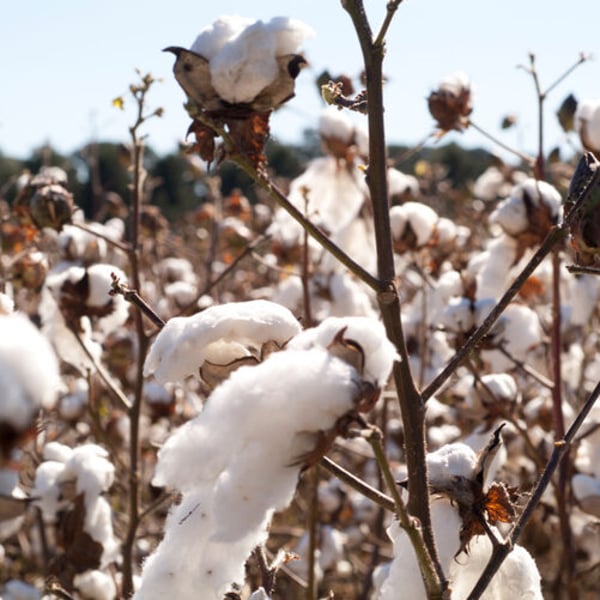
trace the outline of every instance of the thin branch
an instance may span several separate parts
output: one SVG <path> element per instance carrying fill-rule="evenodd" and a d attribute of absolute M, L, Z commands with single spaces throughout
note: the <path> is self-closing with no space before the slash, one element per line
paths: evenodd
<path fill-rule="evenodd" d="M 515 155 L 532 168 L 535 166 L 535 160 L 534 158 L 519 151 L 509 146 L 497 138 L 481 127 L 471 119 L 468 120 L 468 125 L 477 131 L 482 135 L 503 149 Z"/>
<path fill-rule="evenodd" d="M 589 266 L 579 265 L 567 265 L 566 268 L 570 273 L 575 274 L 583 274 L 596 275 L 600 275 L 600 267 Z"/>
<path fill-rule="evenodd" d="M 87 347 L 79 334 L 73 326 L 68 326 L 80 346 L 92 364 L 95 370 L 114 397 L 121 405 L 125 409 L 129 411 L 131 407 L 131 403 L 119 387 L 113 380 L 111 376 L 101 363 L 99 363 Z"/>
<path fill-rule="evenodd" d="M 442 589 L 446 589 L 448 585 L 439 561 L 432 560 L 427 546 L 424 541 L 421 529 L 409 514 L 405 504 L 401 497 L 398 486 L 391 472 L 384 450 L 381 431 L 373 426 L 362 434 L 373 448 L 374 455 L 385 481 L 394 501 L 394 512 L 400 524 L 409 537 L 416 555 L 426 589 L 431 598 L 437 597 L 441 581 Z"/>
<path fill-rule="evenodd" d="M 125 284 L 123 284 L 115 274 L 111 273 L 112 282 L 110 295 L 122 295 L 126 301 L 133 304 L 144 314 L 151 320 L 153 324 L 160 328 L 164 327 L 165 322 L 146 302 L 139 294 L 136 290 L 128 288 Z"/>
<path fill-rule="evenodd" d="M 384 45 L 385 41 L 385 37 L 390 26 L 393 18 L 399 6 L 402 2 L 402 0 L 391 0 L 387 3 L 386 10 L 386 14 L 383 21 L 378 34 L 373 44 L 376 47 Z"/>
<path fill-rule="evenodd" d="M 310 488 L 309 492 L 310 496 L 309 502 L 308 523 L 309 546 L 308 553 L 308 585 L 306 591 L 306 596 L 307 600 L 316 600 L 317 596 L 316 561 L 316 554 L 318 547 L 318 494 L 319 472 L 319 464 L 313 466 L 309 475 L 310 484 Z"/>
<path fill-rule="evenodd" d="M 564 80 L 579 66 L 591 58 L 589 56 L 582 52 L 579 57 L 577 61 L 573 64 L 560 76 L 550 85 L 546 89 L 544 92 L 544 96 L 546 96 L 558 86 Z"/>
<path fill-rule="evenodd" d="M 540 478 L 536 487 L 523 511 L 509 535 L 507 543 L 495 548 L 487 565 L 467 600 L 477 600 L 486 588 L 506 557 L 510 552 L 536 508 L 561 460 L 569 448 L 573 440 L 589 414 L 600 394 L 600 381 L 589 396 L 561 441 L 555 443 L 552 454 L 545 469 Z"/>
<path fill-rule="evenodd" d="M 391 512 L 395 512 L 395 504 L 392 498 L 369 485 L 327 457 L 323 457 L 319 464 L 342 481 L 379 506 Z"/>
<path fill-rule="evenodd" d="M 104 234 L 85 224 L 85 223 L 72 222 L 68 224 L 73 227 L 77 228 L 89 234 L 104 240 L 109 244 L 119 249 L 128 255 L 131 251 L 131 247 L 127 244 L 118 241 L 109 236 Z"/>

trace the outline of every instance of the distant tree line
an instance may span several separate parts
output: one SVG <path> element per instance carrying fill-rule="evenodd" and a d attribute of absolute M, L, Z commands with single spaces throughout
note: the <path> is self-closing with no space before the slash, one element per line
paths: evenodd
<path fill-rule="evenodd" d="M 106 207 L 107 195 L 117 195 L 127 204 L 128 198 L 130 155 L 128 148 L 120 143 L 98 142 L 89 144 L 69 155 L 61 155 L 49 146 L 40 147 L 24 160 L 15 159 L 0 153 L 0 197 L 11 202 L 15 197 L 18 177 L 25 172 L 35 173 L 44 165 L 60 166 L 67 172 L 71 191 L 74 195 L 76 204 L 83 209 L 88 218 L 98 218 Z M 208 192 L 202 181 L 202 175 L 206 173 L 206 166 L 195 162 L 182 150 L 160 156 L 148 146 L 145 151 L 145 167 L 148 173 L 148 195 L 151 203 L 157 205 L 168 219 L 176 219 L 201 204 Z M 447 180 L 453 190 L 466 191 L 470 183 L 494 161 L 493 155 L 482 149 L 466 149 L 454 143 L 428 148 L 413 153 L 405 146 L 389 146 L 390 164 L 406 173 L 418 174 L 425 164 L 428 169 L 437 169 L 438 176 Z M 273 139 L 267 145 L 268 166 L 276 178 L 293 178 L 300 174 L 308 161 L 321 154 L 317 132 L 305 131 L 303 142 L 297 145 L 284 145 Z M 257 197 L 248 177 L 233 165 L 226 162 L 218 168 L 223 195 L 227 195 L 237 187 L 253 202 Z"/>

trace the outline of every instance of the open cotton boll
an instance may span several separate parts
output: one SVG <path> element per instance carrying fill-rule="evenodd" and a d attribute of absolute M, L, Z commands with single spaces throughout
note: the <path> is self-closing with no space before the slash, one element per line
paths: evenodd
<path fill-rule="evenodd" d="M 484 600 L 543 600 L 541 589 L 540 575 L 535 562 L 529 552 L 519 545 L 515 545 L 504 561 L 486 589 L 480 597 Z M 467 598 L 483 571 L 491 555 L 492 549 L 491 542 L 487 536 L 480 535 L 473 538 L 469 545 L 469 555 L 462 554 L 459 560 L 453 562 L 450 566 L 450 578 L 452 582 L 452 600 L 463 600 Z"/>
<path fill-rule="evenodd" d="M 585 99 L 578 102 L 574 117 L 574 123 L 575 131 L 579 134 L 583 146 L 590 150 L 600 150 L 600 100 L 596 99 Z"/>
<path fill-rule="evenodd" d="M 26 430 L 32 425 L 41 407 L 48 409 L 54 405 L 60 385 L 58 363 L 55 353 L 47 340 L 24 314 L 13 313 L 8 315 L 0 315 L 0 390 L 0 422 L 11 427 L 19 432 Z"/>
<path fill-rule="evenodd" d="M 490 241 L 485 251 L 473 257 L 469 263 L 468 270 L 476 275 L 476 299 L 493 298 L 499 298 L 506 290 L 511 268 L 514 264 L 517 256 L 517 241 L 507 235 L 502 235 Z"/>
<path fill-rule="evenodd" d="M 419 183 L 415 176 L 406 174 L 394 168 L 388 168 L 387 172 L 388 186 L 388 193 L 390 197 L 398 196 L 403 197 L 408 195 L 414 197 L 418 196 L 420 192 Z"/>
<path fill-rule="evenodd" d="M 175 432 L 159 450 L 154 485 L 173 487 L 183 493 L 182 502 L 170 512 L 163 541 L 144 565 L 141 587 L 135 597 L 139 600 L 157 599 L 169 594 L 181 599 L 210 598 L 220 599 L 230 584 L 243 578 L 245 560 L 255 546 L 267 538 L 266 527 L 274 511 L 283 508 L 292 500 L 303 457 L 313 450 L 321 432 L 332 429 L 341 417 L 354 409 L 360 377 L 355 368 L 317 344 L 308 349 L 288 349 L 271 355 L 256 367 L 240 367 L 210 395 L 202 412 Z M 180 563 L 181 547 L 194 559 Z M 390 372 L 380 375 L 385 380 Z"/>
<path fill-rule="evenodd" d="M 394 239 L 400 239 L 404 234 L 408 223 L 416 237 L 417 246 L 421 246 L 428 242 L 433 234 L 438 218 L 437 213 L 430 207 L 424 204 L 417 202 L 410 201 L 401 205 L 393 206 L 390 210 L 390 218 L 392 233 Z"/>
<path fill-rule="evenodd" d="M 405 532 L 394 519 L 388 530 L 388 536 L 392 539 L 394 557 L 390 565 L 387 577 L 381 584 L 380 593 L 376 596 L 376 600 L 396 600 L 400 597 L 415 600 L 426 600 L 427 596 L 412 544 Z M 462 523 L 457 511 L 446 498 L 436 498 L 431 503 L 431 518 L 437 544 L 438 554 L 442 568 L 447 574 L 459 545 L 459 533 Z"/>
<path fill-rule="evenodd" d="M 298 21 L 283 17 L 276 17 L 267 23 L 246 19 L 236 16 L 224 16 L 212 25 L 202 31 L 193 44 L 191 49 L 208 60 L 209 64 L 212 84 L 221 98 L 233 104 L 251 102 L 265 88 L 277 78 L 279 71 L 277 60 L 279 56 L 295 53 L 303 41 L 314 33 L 309 27 Z"/>
<path fill-rule="evenodd" d="M 300 324 L 288 309 L 278 304 L 264 300 L 255 300 L 246 302 L 230 303 L 211 307 L 190 317 L 175 317 L 170 319 L 158 335 L 151 348 L 144 366 L 144 376 L 154 375 L 160 383 L 183 381 L 187 377 L 196 373 L 198 369 L 210 355 L 212 343 L 228 342 L 259 347 L 267 341 L 274 341 L 281 345 L 300 331 Z"/>
<path fill-rule="evenodd" d="M 334 107 L 329 106 L 320 113 L 318 124 L 318 129 L 321 136 L 332 138 L 336 138 L 348 144 L 352 142 L 355 133 L 355 129 L 354 125 L 346 112 L 341 111 Z"/>
<path fill-rule="evenodd" d="M 190 49 L 210 61 L 213 57 L 217 55 L 226 44 L 236 37 L 247 27 L 256 21 L 254 19 L 242 17 L 237 15 L 219 17 L 214 23 L 201 30 Z"/>
<path fill-rule="evenodd" d="M 600 479 L 583 473 L 578 473 L 572 477 L 572 484 L 573 492 L 582 509 L 586 512 L 600 518 Z"/>
<path fill-rule="evenodd" d="M 444 488 L 454 477 L 460 477 L 472 480 L 477 462 L 477 456 L 471 447 L 463 443 L 458 442 L 456 443 L 448 444 L 435 451 L 427 454 L 427 461 L 430 485 L 437 488 Z"/>
<path fill-rule="evenodd" d="M 332 273 L 330 280 L 330 289 L 332 297 L 331 308 L 331 316 L 364 316 L 374 318 L 376 317 L 376 312 L 373 307 L 372 301 L 367 293 L 366 287 L 354 279 L 347 271 Z"/>
<path fill-rule="evenodd" d="M 553 222 L 557 221 L 561 213 L 562 200 L 559 192 L 549 183 L 532 178 L 528 178 L 513 188 L 510 196 L 501 202 L 490 216 L 490 222 L 499 224 L 505 232 L 511 235 L 517 235 L 528 229 L 530 225 L 529 219 L 532 210 L 543 204 Z"/>
<path fill-rule="evenodd" d="M 97 496 L 108 489 L 112 484 L 114 480 L 114 466 L 108 459 L 108 452 L 98 445 L 92 444 L 85 444 L 85 445 L 74 448 L 71 455 L 65 463 L 61 479 L 65 481 L 74 478 L 77 480 L 77 492 L 86 494 L 89 498 Z"/>
<path fill-rule="evenodd" d="M 470 330 L 474 325 L 474 309 L 472 301 L 468 298 L 462 297 L 455 297 L 448 300 L 440 320 L 440 324 L 445 328 L 453 332 L 465 332 Z"/>
<path fill-rule="evenodd" d="M 117 591 L 114 578 L 108 574 L 98 570 L 90 570 L 79 574 L 75 575 L 73 582 L 74 586 L 86 600 L 112 600 L 116 597 Z"/>
<path fill-rule="evenodd" d="M 359 344 L 364 354 L 365 361 L 363 378 L 382 387 L 386 383 L 394 361 L 399 359 L 394 345 L 388 340 L 382 323 L 367 317 L 329 317 L 318 326 L 304 331 L 291 340 L 288 345 L 288 349 L 306 349 L 314 347 L 327 348 L 341 330 L 345 328 L 344 337 Z"/>

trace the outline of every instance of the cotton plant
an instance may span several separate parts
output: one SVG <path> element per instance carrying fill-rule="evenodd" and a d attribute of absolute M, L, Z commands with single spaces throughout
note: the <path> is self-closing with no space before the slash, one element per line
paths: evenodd
<path fill-rule="evenodd" d="M 122 296 L 110 296 L 112 285 L 112 273 L 121 281 L 127 280 L 124 273 L 115 266 L 101 263 L 94 264 L 87 268 L 67 263 L 59 263 L 48 275 L 44 284 L 39 309 L 44 334 L 49 338 L 61 358 L 83 372 L 91 366 L 90 354 L 96 362 L 100 357 L 102 349 L 101 343 L 107 335 L 121 326 L 129 317 L 129 308 Z M 77 339 L 77 334 L 87 351 L 84 351 Z"/>
<path fill-rule="evenodd" d="M 58 442 L 49 442 L 44 446 L 43 459 L 36 470 L 32 494 L 46 524 L 55 528 L 60 553 L 53 559 L 51 570 L 60 580 L 63 586 L 71 590 L 79 585 L 83 588 L 91 587 L 94 582 L 106 579 L 106 575 L 94 574 L 98 570 L 102 571 L 120 557 L 120 544 L 113 531 L 111 506 L 104 495 L 114 482 L 115 466 L 110 462 L 108 452 L 96 444 L 85 444 L 72 448 Z"/>
<path fill-rule="evenodd" d="M 236 151 L 245 155 L 255 167 L 265 164 L 263 149 L 268 136 L 270 113 L 294 96 L 295 80 L 307 62 L 298 51 L 305 40 L 313 35 L 312 30 L 302 22 L 285 17 L 275 17 L 267 22 L 234 16 L 223 16 L 200 32 L 189 49 L 178 46 L 171 46 L 165 49 L 175 54 L 174 76 L 188 97 L 187 109 L 193 120 L 190 130 L 196 135 L 196 147 L 202 159 L 211 162 L 215 157 L 215 138 L 221 134 L 215 127 L 227 126 L 229 137 L 236 146 Z"/>
<path fill-rule="evenodd" d="M 159 451 L 153 484 L 178 490 L 182 495 L 182 501 L 172 509 L 167 520 L 163 541 L 144 565 L 141 586 L 136 595 L 137 599 L 157 598 L 173 592 L 180 598 L 220 598 L 232 583 L 243 581 L 245 560 L 253 548 L 266 541 L 268 524 L 274 512 L 286 507 L 292 499 L 300 470 L 319 459 L 339 433 L 343 433 L 360 412 L 370 410 L 380 390 L 385 384 L 396 356 L 393 346 L 388 342 L 382 325 L 369 318 L 326 319 L 320 326 L 297 334 L 281 352 L 274 353 L 257 366 L 237 368 L 209 397 L 202 412 L 175 432 Z M 181 547 L 197 559 L 181 564 L 177 557 Z"/>
<path fill-rule="evenodd" d="M 501 535 L 495 525 L 500 521 L 510 522 L 515 514 L 507 487 L 500 483 L 492 483 L 497 466 L 494 460 L 500 448 L 499 429 L 488 440 L 486 446 L 477 453 L 469 446 L 459 442 L 446 445 L 427 455 L 430 488 L 432 495 L 431 506 L 432 522 L 441 565 L 450 582 L 450 591 L 452 600 L 462 600 L 467 597 L 491 556 L 492 543 L 480 519 L 488 519 L 488 527 L 495 536 Z M 427 597 L 412 547 L 405 533 L 395 521 L 388 532 L 394 543 L 394 558 L 388 568 L 378 574 L 376 599 L 381 600 L 397 598 L 399 593 L 415 599 Z M 542 599 L 540 576 L 534 560 L 523 547 L 516 544 L 481 597 L 491 600 L 508 600 L 515 597 Z M 481 512 L 475 508 L 475 503 L 482 504 Z"/>
<path fill-rule="evenodd" d="M 600 150 L 600 100 L 596 99 L 585 99 L 578 102 L 574 117 L 574 127 L 577 134 L 579 135 L 582 146 L 586 149 L 597 154 Z"/>
<path fill-rule="evenodd" d="M 190 317 L 174 317 L 168 321 L 155 340 L 146 359 L 144 370 L 146 376 L 153 375 L 159 383 L 181 382 L 187 377 L 200 373 L 205 378 L 219 378 L 220 371 L 225 377 L 234 369 L 245 364 L 256 364 L 270 350 L 280 348 L 300 331 L 300 324 L 291 312 L 281 305 L 263 299 L 212 306 Z"/>

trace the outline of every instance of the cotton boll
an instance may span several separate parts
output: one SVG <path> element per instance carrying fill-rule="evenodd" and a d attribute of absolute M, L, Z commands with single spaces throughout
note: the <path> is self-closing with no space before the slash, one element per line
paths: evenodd
<path fill-rule="evenodd" d="M 14 302 L 7 294 L 0 292 L 0 316 L 10 315 L 14 310 Z"/>
<path fill-rule="evenodd" d="M 155 340 L 146 359 L 144 370 L 146 376 L 153 374 L 160 383 L 182 381 L 188 376 L 196 373 L 209 354 L 211 345 L 216 342 L 230 342 L 260 346 L 271 339 L 281 345 L 300 331 L 300 325 L 291 312 L 283 306 L 262 299 L 248 302 L 232 303 L 211 307 L 191 317 L 177 317 L 170 319 Z"/>
<path fill-rule="evenodd" d="M 64 466 L 64 470 L 61 475 L 61 479 L 66 481 L 74 477 L 77 481 L 77 492 L 86 494 L 87 497 L 94 497 L 107 490 L 112 484 L 114 480 L 114 465 L 107 460 L 108 452 L 98 445 L 92 444 L 86 444 L 75 448 Z"/>
<path fill-rule="evenodd" d="M 347 144 L 351 143 L 353 139 L 355 130 L 354 125 L 346 113 L 333 107 L 328 107 L 320 113 L 318 124 L 318 128 L 320 135 L 329 138 L 335 138 Z"/>
<path fill-rule="evenodd" d="M 510 190 L 505 188 L 510 187 L 503 173 L 496 166 L 489 166 L 476 180 L 473 189 L 473 195 L 477 198 L 486 202 L 490 202 L 508 194 Z"/>
<path fill-rule="evenodd" d="M 331 310 L 331 316 L 362 316 L 375 318 L 376 314 L 371 299 L 367 293 L 366 287 L 359 282 L 352 278 L 348 272 L 336 273 L 331 274 L 330 283 L 330 288 L 332 297 Z"/>
<path fill-rule="evenodd" d="M 446 487 L 453 478 L 460 477 L 472 480 L 474 475 L 474 471 L 477 461 L 477 457 L 472 448 L 463 443 L 454 443 L 444 446 L 433 453 L 428 453 L 427 460 L 430 484 L 433 487 L 438 487 L 442 488 Z"/>
<path fill-rule="evenodd" d="M 388 193 L 391 198 L 397 197 L 402 198 L 412 197 L 413 198 L 419 195 L 420 191 L 418 179 L 412 175 L 408 175 L 394 168 L 388 168 L 387 172 L 388 184 Z"/>
<path fill-rule="evenodd" d="M 485 251 L 471 260 L 469 270 L 473 269 L 476 279 L 476 299 L 493 298 L 497 299 L 503 294 L 509 282 L 509 276 L 511 268 L 514 264 L 517 257 L 517 244 L 516 240 L 506 235 L 502 235 L 489 243 Z M 476 260 L 476 266 L 471 263 Z"/>
<path fill-rule="evenodd" d="M 206 27 L 201 31 L 192 45 L 191 50 L 209 60 L 219 53 L 223 46 L 231 40 L 238 36 L 243 29 L 255 22 L 253 19 L 241 17 L 237 15 L 219 17 L 213 24 Z"/>
<path fill-rule="evenodd" d="M 584 99 L 578 103 L 574 117 L 574 121 L 575 131 L 579 134 L 583 147 L 594 152 L 600 150 L 600 100 L 592 99 Z"/>
<path fill-rule="evenodd" d="M 393 206 L 390 210 L 390 220 L 392 232 L 394 239 L 401 239 L 405 232 L 408 223 L 416 237 L 416 241 L 417 247 L 422 246 L 428 242 L 432 236 L 438 219 L 438 215 L 433 209 L 426 205 L 418 202 L 407 202 L 398 206 Z"/>
<path fill-rule="evenodd" d="M 85 600 L 115 600 L 117 592 L 116 586 L 113 577 L 99 570 L 92 570 L 79 574 L 75 575 L 73 582 L 74 586 L 79 592 Z"/>
<path fill-rule="evenodd" d="M 20 433 L 31 427 L 40 409 L 44 408 L 49 409 L 54 405 L 60 385 L 58 362 L 50 344 L 26 316 L 18 313 L 14 313 L 7 315 L 0 315 L 0 387 L 2 391 L 0 398 L 0 422 Z"/>
<path fill-rule="evenodd" d="M 389 569 L 389 573 L 381 586 L 381 591 L 376 600 L 396 600 L 399 596 L 400 591 L 403 598 L 409 598 L 413 600 L 425 600 L 427 597 L 419 568 L 410 539 L 395 520 L 388 529 L 388 534 L 394 545 L 394 557 Z M 431 502 L 431 517 L 441 565 L 446 574 L 459 547 L 459 533 L 462 523 L 457 511 L 447 499 L 437 498 Z"/>
<path fill-rule="evenodd" d="M 249 596 L 248 600 L 270 600 L 270 597 L 266 592 L 263 587 L 260 587 Z"/>
<path fill-rule="evenodd" d="M 484 600 L 515 600 L 515 598 L 530 600 L 543 600 L 540 581 L 540 575 L 534 560 L 522 546 L 516 545 L 504 561 L 481 597 Z M 488 562 L 492 550 L 491 543 L 488 537 L 484 535 L 473 537 L 469 546 L 469 553 L 466 557 L 463 553 L 457 561 L 450 565 L 450 577 L 452 581 L 452 599 L 463 600 L 468 596 Z"/>
<path fill-rule="evenodd" d="M 288 346 L 291 349 L 311 348 L 317 346 L 324 348 L 328 347 L 340 331 L 345 328 L 344 338 L 357 342 L 361 347 L 364 354 L 365 361 L 363 377 L 381 387 L 386 383 L 394 361 L 399 359 L 394 346 L 387 338 L 383 324 L 373 319 L 362 317 L 348 317 L 344 318 L 330 317 L 324 321 L 317 327 L 304 331 L 291 340 Z"/>
<path fill-rule="evenodd" d="M 463 296 L 458 298 L 450 298 L 441 317 L 440 324 L 446 329 L 452 332 L 465 332 L 471 330 L 474 325 L 474 308 L 471 300 Z"/>
<path fill-rule="evenodd" d="M 507 234 L 515 236 L 530 228 L 530 218 L 534 209 L 542 205 L 551 221 L 556 223 L 560 215 L 562 202 L 560 194 L 554 187 L 546 182 L 529 178 L 513 188 L 511 196 L 500 203 L 490 217 L 490 222 L 499 224 Z"/>
<path fill-rule="evenodd" d="M 159 451 L 154 484 L 176 488 L 183 494 L 181 503 L 173 509 L 167 521 L 165 535 L 157 550 L 145 563 L 141 586 L 135 598 L 144 600 L 163 597 L 166 592 L 181 598 L 220 598 L 232 582 L 241 580 L 244 574 L 243 564 L 251 550 L 267 538 L 266 526 L 274 511 L 285 507 L 292 499 L 301 466 L 324 433 L 332 430 L 341 417 L 354 409 L 360 377 L 355 368 L 329 351 L 326 346 L 312 342 L 308 348 L 289 348 L 271 355 L 256 367 L 240 367 L 210 395 L 202 412 L 174 433 Z M 182 546 L 195 560 L 182 565 L 177 557 Z M 384 345 L 384 333 L 379 330 L 378 346 Z M 380 374 L 384 381 L 389 372 Z"/>
<path fill-rule="evenodd" d="M 572 477 L 572 484 L 573 492 L 582 509 L 586 512 L 600 518 L 600 479 L 583 473 L 578 473 Z"/>

